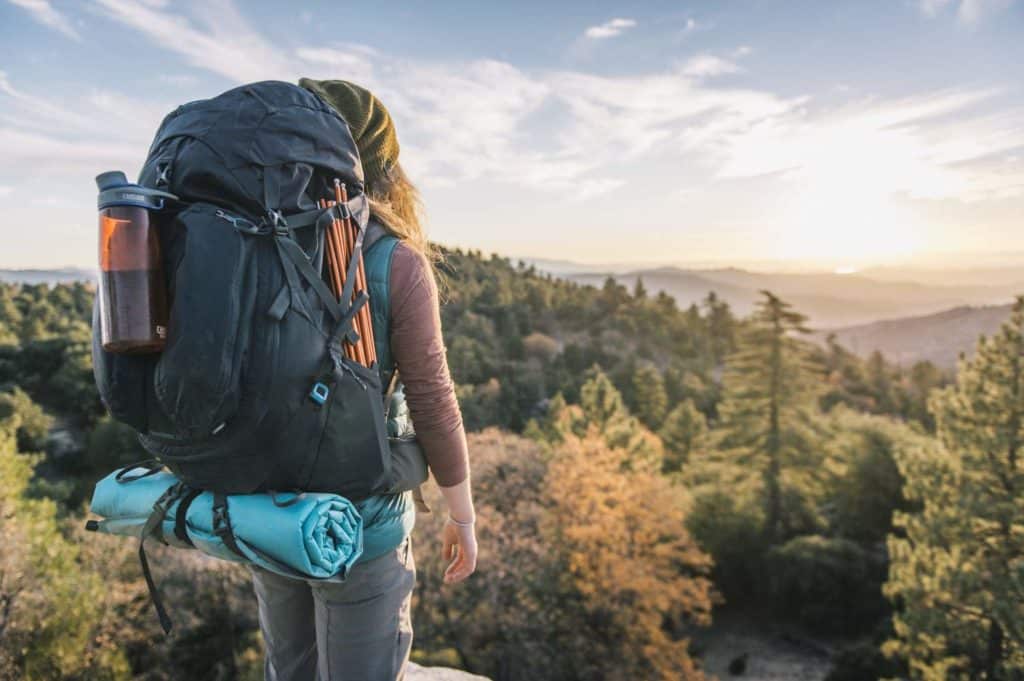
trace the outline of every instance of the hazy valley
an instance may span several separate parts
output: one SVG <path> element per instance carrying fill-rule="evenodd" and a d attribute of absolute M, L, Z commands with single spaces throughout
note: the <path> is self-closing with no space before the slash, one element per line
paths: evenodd
<path fill-rule="evenodd" d="M 735 268 L 706 269 L 675 267 L 631 268 L 619 265 L 602 265 L 599 271 L 577 263 L 554 261 L 531 261 L 537 268 L 576 282 L 601 287 L 609 275 L 632 290 L 639 278 L 650 293 L 665 291 L 683 308 L 701 303 L 712 290 L 741 317 L 750 314 L 762 290 L 771 290 L 808 316 L 816 340 L 823 342 L 832 332 L 843 346 L 864 357 L 878 350 L 894 362 L 907 365 L 927 359 L 945 368 L 953 368 L 960 353 L 971 350 L 980 334 L 992 334 L 1009 315 L 1011 300 L 1024 290 L 1024 268 L 1007 267 L 950 269 L 875 268 L 850 274 L 823 272 L 761 272 Z"/>

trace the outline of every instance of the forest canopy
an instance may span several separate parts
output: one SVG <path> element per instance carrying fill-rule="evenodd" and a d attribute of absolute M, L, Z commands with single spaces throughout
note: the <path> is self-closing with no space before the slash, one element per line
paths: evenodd
<path fill-rule="evenodd" d="M 704 674 L 698 636 L 721 612 L 758 613 L 805 635 L 835 642 L 833 678 L 1009 678 L 1024 671 L 1021 653 L 1024 554 L 1018 446 L 1022 440 L 1021 306 L 1000 335 L 985 341 L 955 377 L 932 365 L 896 366 L 877 354 L 863 360 L 830 339 L 820 346 L 805 339 L 806 319 L 782 299 L 765 291 L 755 314 L 741 320 L 714 294 L 683 310 L 668 296 L 608 280 L 599 288 L 578 285 L 496 256 L 452 249 L 440 267 L 445 298 L 442 313 L 448 356 L 470 438 L 481 535 L 480 571 L 458 592 L 441 590 L 439 557 L 424 550 L 416 606 L 416 659 L 469 669 L 500 681 L 527 679 L 700 679 Z M 0 287 L 0 465 L 5 546 L 0 549 L 0 660 L 13 679 L 258 678 L 262 670 L 254 604 L 244 570 L 170 550 L 153 552 L 178 575 L 169 583 L 185 623 L 161 643 L 128 542 L 83 535 L 80 529 L 92 483 L 111 469 L 144 458 L 131 430 L 107 417 L 92 384 L 90 350 L 91 285 L 4 285 Z M 438 514 L 418 520 L 429 543 Z"/>

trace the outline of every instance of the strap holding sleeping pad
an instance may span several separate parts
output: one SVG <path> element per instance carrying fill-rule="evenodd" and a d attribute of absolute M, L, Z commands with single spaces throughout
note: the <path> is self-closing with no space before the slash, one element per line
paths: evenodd
<path fill-rule="evenodd" d="M 192 502 L 202 494 L 203 490 L 190 487 L 179 481 L 169 487 L 157 500 L 141 531 L 138 554 L 144 578 L 162 628 L 167 635 L 172 628 L 172 624 L 152 573 L 145 549 L 145 542 L 152 537 L 167 545 L 164 535 L 164 522 L 170 509 L 177 503 L 175 510 L 173 532 L 176 538 L 191 547 L 196 548 L 187 531 L 187 515 Z M 251 556 L 240 547 L 231 523 L 227 495 L 213 492 L 212 521 L 211 526 L 215 535 L 223 542 L 225 546 L 245 562 L 251 562 Z M 164 470 L 158 462 L 147 461 L 140 464 L 122 469 L 115 478 L 120 483 L 127 484 Z M 249 551 L 282 574 L 301 579 L 305 576 L 254 547 L 247 546 Z M 293 497 L 284 500 L 278 499 L 278 492 L 270 491 L 271 497 L 275 506 L 286 507 L 305 497 L 305 492 L 296 492 Z M 99 522 L 90 519 L 85 526 L 88 531 L 99 531 Z"/>
<path fill-rule="evenodd" d="M 238 545 L 232 528 L 229 514 L 227 497 L 222 493 L 216 491 L 213 495 L 214 499 L 212 508 L 213 516 L 212 528 L 215 535 L 234 553 L 248 562 L 248 558 Z"/>
<path fill-rule="evenodd" d="M 145 541 L 152 536 L 164 541 L 162 527 L 164 518 L 171 505 L 182 498 L 187 492 L 187 487 L 182 483 L 178 482 L 168 488 L 154 504 L 153 509 L 145 524 L 141 533 L 138 552 L 141 566 L 150 596 L 155 608 L 162 628 L 166 634 L 170 632 L 172 625 L 152 575 L 145 551 Z"/>
<path fill-rule="evenodd" d="M 145 542 L 152 537 L 165 544 L 163 525 L 169 511 L 177 502 L 174 517 L 173 533 L 178 540 L 194 548 L 194 544 L 188 535 L 186 526 L 188 510 L 194 500 L 202 494 L 202 490 L 190 487 L 179 481 L 169 487 L 157 500 L 141 531 L 138 554 L 142 570 L 150 596 L 165 634 L 170 632 L 172 624 L 153 576 L 145 549 Z M 231 526 L 226 495 L 214 494 L 212 527 L 214 532 L 230 550 L 244 560 L 249 561 L 248 557 L 239 547 Z M 124 468 L 114 477 L 119 483 L 126 484 L 163 470 L 159 463 L 146 461 L 138 465 Z M 86 530 L 98 531 L 99 525 L 94 519 L 86 523 Z"/>
<path fill-rule="evenodd" d="M 174 532 L 176 537 L 191 546 L 185 527 L 185 519 L 188 507 L 201 491 L 189 488 L 181 482 L 177 482 L 166 490 L 157 500 L 141 531 L 138 554 L 142 570 L 150 596 L 165 634 L 170 632 L 172 625 L 153 577 L 145 550 L 145 541 L 153 536 L 166 544 L 163 534 L 163 522 L 169 509 L 175 502 L 180 501 L 175 516 Z M 148 460 L 134 466 L 125 467 L 116 474 L 115 479 L 118 483 L 126 484 L 154 474 L 162 470 L 163 466 L 154 460 Z M 86 531 L 98 531 L 99 525 L 94 519 L 86 522 Z"/>

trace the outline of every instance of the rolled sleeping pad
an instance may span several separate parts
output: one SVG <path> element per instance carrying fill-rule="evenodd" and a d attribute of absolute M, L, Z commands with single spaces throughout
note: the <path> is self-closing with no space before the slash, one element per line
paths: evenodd
<path fill-rule="evenodd" d="M 235 562 L 248 562 L 282 575 L 333 581 L 341 581 L 363 552 L 363 520 L 353 503 L 334 493 L 258 493 L 226 496 L 234 544 L 242 555 L 235 552 L 214 529 L 214 494 L 203 492 L 192 498 L 186 509 L 183 526 L 188 542 L 174 532 L 179 508 L 189 497 L 179 498 L 168 506 L 161 525 L 162 538 L 168 545 L 184 548 L 194 547 L 211 556 Z M 157 501 L 179 481 L 171 472 L 140 467 L 129 467 L 115 471 L 96 483 L 90 509 L 102 520 L 91 522 L 90 529 L 117 535 L 140 537 Z"/>

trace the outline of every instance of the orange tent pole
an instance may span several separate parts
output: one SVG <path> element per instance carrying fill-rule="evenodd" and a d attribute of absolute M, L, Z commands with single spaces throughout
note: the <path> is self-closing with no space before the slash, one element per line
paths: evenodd
<path fill-rule="evenodd" d="M 369 305 L 364 305 L 357 315 L 360 336 L 363 341 L 363 355 L 366 359 L 365 366 L 370 366 L 377 361 L 373 331 Z M 361 251 L 356 255 L 358 262 L 356 274 L 357 278 L 355 287 L 356 291 L 367 291 L 365 268 Z M 356 229 L 350 217 L 345 219 L 344 231 L 349 249 L 350 255 L 355 249 Z M 346 185 L 335 179 L 335 197 L 338 202 L 346 203 L 348 199 Z"/>

